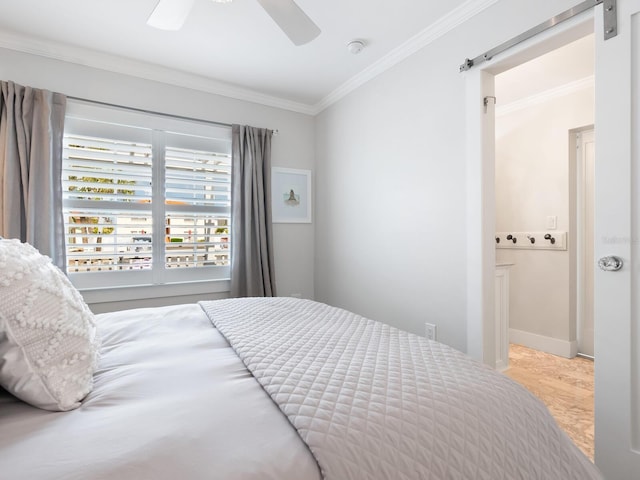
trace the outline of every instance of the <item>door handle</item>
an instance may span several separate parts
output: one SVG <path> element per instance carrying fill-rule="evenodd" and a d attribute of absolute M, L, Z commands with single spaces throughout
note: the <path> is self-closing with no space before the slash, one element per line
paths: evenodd
<path fill-rule="evenodd" d="M 623 265 L 623 260 L 616 256 L 607 256 L 599 259 L 598 264 L 599 268 L 604 271 L 617 271 L 621 269 Z"/>

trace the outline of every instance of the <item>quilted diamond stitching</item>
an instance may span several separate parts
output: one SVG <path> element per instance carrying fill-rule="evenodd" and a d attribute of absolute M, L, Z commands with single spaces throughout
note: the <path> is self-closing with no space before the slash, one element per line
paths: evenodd
<path fill-rule="evenodd" d="M 200 303 L 213 323 L 227 339 L 250 371 L 279 406 L 315 456 L 326 479 L 416 479 L 435 480 L 468 479 L 601 479 L 597 470 L 559 429 L 545 407 L 527 391 L 510 380 L 449 347 L 334 307 L 310 301 L 286 298 L 266 299 L 233 299 Z"/>

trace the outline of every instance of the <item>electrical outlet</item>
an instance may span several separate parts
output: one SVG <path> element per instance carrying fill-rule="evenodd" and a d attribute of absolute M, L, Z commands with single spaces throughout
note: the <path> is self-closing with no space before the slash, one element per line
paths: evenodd
<path fill-rule="evenodd" d="M 434 324 L 429 323 L 425 323 L 425 335 L 427 339 L 433 340 L 437 340 L 437 326 Z"/>

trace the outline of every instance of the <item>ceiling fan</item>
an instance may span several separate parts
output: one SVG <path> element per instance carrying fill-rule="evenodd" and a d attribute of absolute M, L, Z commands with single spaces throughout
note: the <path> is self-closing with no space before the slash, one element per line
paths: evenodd
<path fill-rule="evenodd" d="M 320 28 L 315 24 L 293 0 L 256 0 L 296 46 L 306 44 L 318 36 L 321 32 Z M 147 24 L 153 27 L 166 30 L 177 30 L 181 28 L 190 12 L 195 0 L 160 0 L 147 20 Z M 217 3 L 227 3 L 233 0 L 211 0 Z"/>

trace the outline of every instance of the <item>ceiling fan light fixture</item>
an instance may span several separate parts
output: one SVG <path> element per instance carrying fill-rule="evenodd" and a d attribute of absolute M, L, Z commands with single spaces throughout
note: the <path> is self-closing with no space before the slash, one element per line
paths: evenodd
<path fill-rule="evenodd" d="M 297 46 L 305 44 L 313 40 L 321 33 L 320 29 L 293 0 L 256 0 L 292 42 Z M 166 30 L 179 30 L 183 25 L 196 0 L 157 0 L 157 4 L 147 21 L 148 26 Z M 210 0 L 215 3 L 229 3 L 234 0 Z"/>

